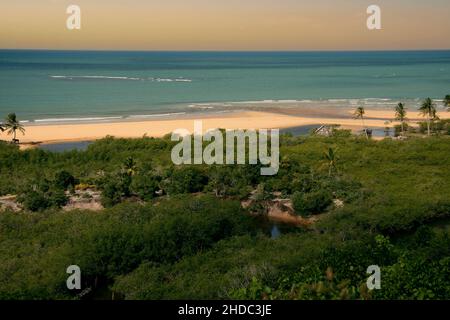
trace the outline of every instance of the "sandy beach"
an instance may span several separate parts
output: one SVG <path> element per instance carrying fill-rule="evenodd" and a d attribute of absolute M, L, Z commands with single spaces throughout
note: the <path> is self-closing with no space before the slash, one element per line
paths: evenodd
<path fill-rule="evenodd" d="M 335 111 L 315 113 L 311 112 L 303 112 L 307 115 L 302 116 L 302 112 L 293 110 L 275 112 L 255 111 L 239 112 L 216 115 L 198 115 L 174 119 L 167 119 L 94 123 L 61 124 L 25 125 L 26 132 L 25 136 L 18 136 L 22 144 L 39 143 L 58 143 L 62 142 L 94 140 L 109 136 L 125 138 L 135 138 L 145 136 L 160 137 L 172 132 L 177 129 L 184 128 L 192 132 L 194 120 L 203 120 L 203 130 L 218 128 L 235 129 L 268 129 L 277 128 L 282 129 L 309 125 L 338 124 L 343 128 L 357 131 L 362 129 L 361 121 L 353 119 L 352 115 L 353 109 Z M 393 127 L 397 122 L 393 121 L 394 112 L 389 110 L 374 110 L 368 109 L 366 113 L 365 123 L 370 128 L 383 128 L 387 126 Z M 411 111 L 409 115 L 410 124 L 424 119 L 416 112 Z M 440 118 L 450 118 L 450 112 L 440 112 Z"/>

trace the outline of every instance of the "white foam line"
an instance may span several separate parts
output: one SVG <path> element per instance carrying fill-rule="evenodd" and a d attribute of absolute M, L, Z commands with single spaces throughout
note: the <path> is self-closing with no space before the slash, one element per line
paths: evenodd
<path fill-rule="evenodd" d="M 134 77 L 114 76 L 96 76 L 98 75 L 90 76 L 62 76 L 58 75 L 56 76 L 50 76 L 51 78 L 70 79 L 103 79 L 122 80 L 133 80 L 135 81 L 143 79 Z"/>
<path fill-rule="evenodd" d="M 144 81 L 146 80 L 160 82 L 192 82 L 192 80 L 191 79 L 181 78 L 142 78 L 137 77 L 115 76 L 111 76 L 91 75 L 83 76 L 61 75 L 52 75 L 49 77 L 57 79 L 67 79 L 71 80 L 76 79 L 96 79 L 119 80 L 123 80 Z"/>
<path fill-rule="evenodd" d="M 44 122 L 67 122 L 86 121 L 92 121 L 107 120 L 120 119 L 123 117 L 91 117 L 87 118 L 55 118 L 41 119 L 37 119 L 33 121 L 36 122 L 41 123 Z"/>
<path fill-rule="evenodd" d="M 179 112 L 177 113 L 171 113 L 159 114 L 141 115 L 131 115 L 127 117 L 127 119 L 142 118 L 162 117 L 167 116 L 182 115 L 187 113 L 185 112 Z"/>

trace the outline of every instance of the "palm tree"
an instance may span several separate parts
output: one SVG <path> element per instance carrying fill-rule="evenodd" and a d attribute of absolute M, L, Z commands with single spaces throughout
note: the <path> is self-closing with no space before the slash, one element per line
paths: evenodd
<path fill-rule="evenodd" d="M 444 106 L 448 108 L 447 110 L 450 111 L 450 95 L 446 95 L 443 101 L 444 105 Z"/>
<path fill-rule="evenodd" d="M 6 118 L 5 122 L 3 125 L 4 129 L 1 130 L 7 130 L 8 135 L 13 134 L 13 138 L 12 141 L 14 142 L 16 141 L 16 137 L 17 131 L 19 131 L 23 134 L 25 133 L 25 129 L 22 124 L 18 121 L 15 113 L 10 113 Z"/>
<path fill-rule="evenodd" d="M 429 137 L 431 133 L 430 130 L 431 121 L 437 118 L 437 112 L 436 107 L 432 99 L 428 98 L 423 101 L 423 102 L 419 110 L 422 115 L 422 116 L 427 117 L 427 132 Z"/>
<path fill-rule="evenodd" d="M 436 108 L 433 112 L 433 116 L 431 120 L 431 121 L 433 125 L 434 130 L 437 131 L 437 124 L 436 126 L 435 121 L 439 121 L 440 119 L 438 115 L 437 116 L 437 112 Z"/>
<path fill-rule="evenodd" d="M 324 158 L 327 163 L 328 169 L 328 173 L 331 178 L 333 171 L 337 171 L 336 163 L 337 161 L 338 160 L 334 149 L 330 147 L 327 152 L 324 152 Z"/>
<path fill-rule="evenodd" d="M 354 114 L 354 118 L 357 119 L 361 119 L 363 125 L 364 131 L 368 140 L 369 137 L 368 136 L 367 129 L 365 125 L 364 117 L 365 113 L 365 111 L 364 107 L 359 107 L 355 110 Z"/>
<path fill-rule="evenodd" d="M 404 123 L 406 120 L 406 116 L 407 112 L 405 108 L 403 103 L 400 102 L 395 108 L 395 120 L 397 120 L 401 122 L 401 132 L 403 136 L 404 130 Z"/>
<path fill-rule="evenodd" d="M 136 172 L 137 168 L 136 163 L 132 157 L 128 157 L 124 162 L 123 167 L 124 172 L 129 176 L 134 176 Z"/>

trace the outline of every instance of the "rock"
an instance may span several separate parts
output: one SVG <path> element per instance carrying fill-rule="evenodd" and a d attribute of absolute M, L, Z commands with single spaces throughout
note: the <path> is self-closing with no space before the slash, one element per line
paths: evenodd
<path fill-rule="evenodd" d="M 14 212 L 18 212 L 22 210 L 22 209 L 21 205 L 17 202 L 17 196 L 15 195 L 6 195 L 1 197 L 0 198 L 0 211 L 3 211 L 10 210 Z"/>
<path fill-rule="evenodd" d="M 333 201 L 336 208 L 340 208 L 344 207 L 344 203 L 343 201 L 339 199 L 337 199 L 333 200 Z"/>
<path fill-rule="evenodd" d="M 82 210 L 86 210 L 99 211 L 105 209 L 101 203 L 101 192 L 92 190 L 91 188 L 86 190 L 76 190 L 74 194 L 66 194 L 69 196 L 69 200 L 67 204 L 63 208 L 64 211 L 69 211 L 78 209 Z"/>

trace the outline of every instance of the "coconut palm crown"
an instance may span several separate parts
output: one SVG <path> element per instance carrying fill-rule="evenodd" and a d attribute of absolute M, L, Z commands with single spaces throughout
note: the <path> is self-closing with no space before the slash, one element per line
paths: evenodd
<path fill-rule="evenodd" d="M 338 158 L 337 159 L 336 153 L 334 149 L 330 147 L 325 153 L 324 151 L 324 160 L 328 163 L 326 163 L 328 167 L 328 175 L 331 176 L 333 172 L 333 171 L 337 171 L 336 163 Z"/>
<path fill-rule="evenodd" d="M 15 142 L 16 138 L 17 131 L 21 132 L 23 134 L 25 133 L 25 129 L 21 123 L 17 120 L 17 117 L 15 113 L 10 113 L 6 118 L 3 127 L 2 132 L 3 130 L 7 131 L 8 135 L 13 135 L 13 142 L 14 140 Z"/>
<path fill-rule="evenodd" d="M 353 115 L 355 119 L 361 119 L 366 136 L 368 138 L 367 128 L 366 128 L 364 119 L 365 111 L 364 107 L 357 107 Z"/>
<path fill-rule="evenodd" d="M 450 95 L 446 95 L 443 101 L 444 105 L 444 106 L 448 108 L 448 111 L 450 111 Z"/>
<path fill-rule="evenodd" d="M 432 119 L 433 120 L 437 119 L 437 113 L 436 106 L 432 99 L 430 98 L 426 98 L 422 103 L 421 107 L 419 109 L 421 115 L 425 117 L 427 117 L 427 132 L 428 136 L 431 134 L 430 127 Z"/>
<path fill-rule="evenodd" d="M 404 132 L 404 124 L 407 119 L 406 116 L 407 112 L 405 107 L 403 103 L 400 102 L 395 108 L 395 120 L 397 120 L 401 122 L 401 129 L 402 135 Z"/>

